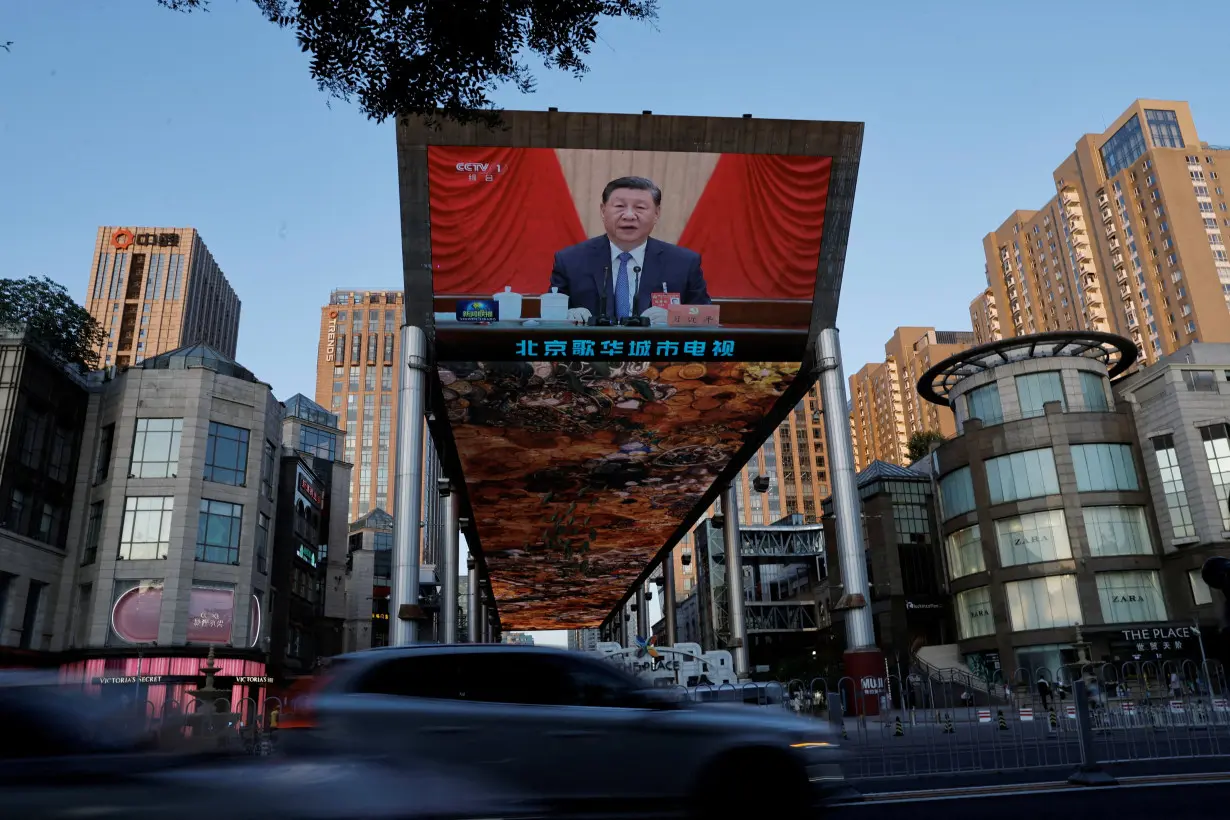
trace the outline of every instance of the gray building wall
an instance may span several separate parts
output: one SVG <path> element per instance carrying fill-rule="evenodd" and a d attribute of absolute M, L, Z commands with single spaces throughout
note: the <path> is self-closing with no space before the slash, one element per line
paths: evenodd
<path fill-rule="evenodd" d="M 1216 603 L 1197 605 L 1188 572 L 1201 566 L 1211 555 L 1230 555 L 1230 533 L 1223 524 L 1222 503 L 1218 500 L 1200 429 L 1218 423 L 1230 424 L 1230 344 L 1196 343 L 1181 349 L 1153 365 L 1117 383 L 1116 392 L 1131 409 L 1144 455 L 1144 464 L 1159 525 L 1166 566 L 1165 579 L 1178 616 L 1214 623 L 1219 616 Z M 1152 439 L 1168 435 L 1172 438 L 1195 533 L 1194 537 L 1176 534 L 1161 477 L 1161 472 Z M 1212 371 L 1212 390 L 1192 390 L 1184 380 L 1184 371 Z"/>
<path fill-rule="evenodd" d="M 233 642 L 236 648 L 248 646 L 250 600 L 255 589 L 263 592 L 262 613 L 267 609 L 269 581 L 256 567 L 255 546 L 258 512 L 270 517 L 269 550 L 273 549 L 274 493 L 266 490 L 266 476 L 276 492 L 277 473 L 267 476 L 263 458 L 267 441 L 277 453 L 281 439 L 281 410 L 268 385 L 222 375 L 206 369 L 162 370 L 135 368 L 122 372 L 92 397 L 78 472 L 79 483 L 70 525 L 73 538 L 67 559 L 57 616 L 57 649 L 126 645 L 110 629 L 112 607 L 119 592 L 143 580 L 163 583 L 163 599 L 157 644 L 166 647 L 186 644 L 189 594 L 194 582 L 235 588 Z M 127 497 L 168 496 L 173 498 L 169 551 L 166 559 L 132 560 L 118 558 Z M 184 420 L 176 474 L 169 478 L 136 478 L 129 475 L 138 418 L 178 418 Z M 195 557 L 201 498 L 243 505 L 238 565 L 198 562 Z M 214 421 L 249 430 L 245 487 L 204 481 L 209 422 Z M 101 500 L 105 508 L 96 561 L 81 566 L 90 505 Z M 95 484 L 101 429 L 114 423 L 115 431 L 107 479 Z M 83 584 L 92 585 L 88 602 L 79 594 Z"/>

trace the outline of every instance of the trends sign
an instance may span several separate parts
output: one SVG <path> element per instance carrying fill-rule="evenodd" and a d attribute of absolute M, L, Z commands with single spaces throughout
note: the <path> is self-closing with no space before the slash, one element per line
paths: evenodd
<path fill-rule="evenodd" d="M 336 348 L 338 311 L 330 311 L 326 337 L 325 357 L 326 361 L 331 362 L 335 359 Z"/>

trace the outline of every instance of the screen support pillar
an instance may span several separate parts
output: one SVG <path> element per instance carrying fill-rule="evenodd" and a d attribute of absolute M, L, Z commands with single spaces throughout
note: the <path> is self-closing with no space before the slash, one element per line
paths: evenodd
<path fill-rule="evenodd" d="M 739 679 L 746 679 L 749 675 L 749 663 L 744 606 L 743 574 L 741 561 L 739 515 L 736 485 L 726 486 L 722 496 L 723 533 L 728 601 L 729 648 L 733 656 L 735 672 Z"/>
<path fill-rule="evenodd" d="M 650 627 L 646 591 L 643 583 L 638 586 L 635 599 L 637 610 L 636 614 L 637 630 L 636 638 L 643 640 L 648 641 L 650 637 Z"/>
<path fill-rule="evenodd" d="M 421 613 L 419 606 L 421 550 L 420 525 L 422 518 L 422 469 L 424 450 L 424 426 L 427 385 L 427 340 L 422 328 L 407 324 L 401 327 L 401 350 L 407 368 L 401 373 L 397 427 L 397 445 L 395 457 L 395 489 L 393 555 L 393 582 L 391 594 L 391 644 L 399 646 L 418 643 Z"/>
<path fill-rule="evenodd" d="M 471 556 L 467 564 L 468 571 L 467 582 L 467 638 L 470 643 L 478 643 L 480 634 L 480 623 L 478 579 L 477 563 Z"/>
<path fill-rule="evenodd" d="M 879 695 L 884 694 L 885 667 L 882 652 L 876 647 L 862 530 L 861 504 L 858 492 L 847 403 L 846 386 L 842 365 L 838 329 L 828 328 L 820 331 L 818 349 L 818 371 L 824 415 L 837 542 L 837 554 L 842 590 L 838 605 L 845 610 L 846 648 L 844 659 L 846 675 L 857 684 L 861 697 L 848 699 L 861 714 L 879 714 Z"/>
<path fill-rule="evenodd" d="M 439 555 L 440 591 L 440 617 L 441 627 L 439 641 L 443 644 L 458 643 L 458 624 L 459 538 L 460 522 L 458 518 L 458 498 L 447 479 L 440 479 L 440 490 L 443 497 L 444 536 Z"/>
<path fill-rule="evenodd" d="M 674 646 L 677 641 L 676 598 L 674 579 L 674 549 L 667 554 L 662 564 L 663 587 L 662 592 L 662 603 L 665 625 L 665 640 L 667 646 Z"/>

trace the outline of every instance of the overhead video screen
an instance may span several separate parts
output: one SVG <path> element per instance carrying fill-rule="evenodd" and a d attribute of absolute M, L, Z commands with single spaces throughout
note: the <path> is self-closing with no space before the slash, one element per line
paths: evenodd
<path fill-rule="evenodd" d="M 706 305 L 715 300 L 762 300 L 810 302 L 814 295 L 832 163 L 832 158 L 771 155 L 454 146 L 428 146 L 428 171 L 433 288 L 436 295 L 490 297 L 506 288 L 530 298 L 556 289 L 569 297 L 568 307 L 597 313 L 604 307 L 617 316 L 640 315 L 654 305 L 653 293 L 673 294 L 683 305 Z M 787 324 L 806 327 L 808 310 L 783 315 Z"/>

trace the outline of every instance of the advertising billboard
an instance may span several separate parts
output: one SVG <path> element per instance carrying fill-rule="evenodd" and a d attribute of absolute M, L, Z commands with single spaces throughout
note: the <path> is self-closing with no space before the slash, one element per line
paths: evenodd
<path fill-rule="evenodd" d="M 720 487 L 765 439 L 815 378 L 808 363 L 814 332 L 834 319 L 862 134 L 862 124 L 640 115 L 505 111 L 498 129 L 475 123 L 400 121 L 398 143 L 407 322 L 427 328 L 434 356 L 429 423 L 445 469 L 463 495 L 462 514 L 472 521 L 467 535 L 492 586 L 502 628 L 509 631 L 600 626 L 664 549 L 713 502 Z"/>
<path fill-rule="evenodd" d="M 432 280 L 436 295 L 493 298 L 507 290 L 524 298 L 517 318 L 537 318 L 534 298 L 553 289 L 568 296 L 568 308 L 599 314 L 605 296 L 608 313 L 641 315 L 654 306 L 654 294 L 673 294 L 685 305 L 761 300 L 810 303 L 815 291 L 832 162 L 830 157 L 758 154 L 432 145 L 427 148 Z M 811 312 L 800 310 L 777 317 L 806 327 Z"/>

